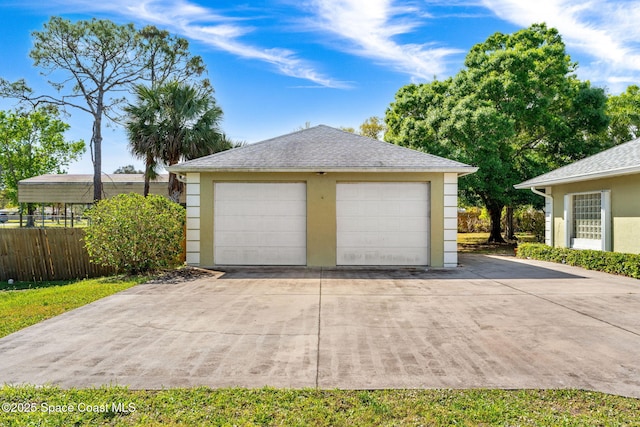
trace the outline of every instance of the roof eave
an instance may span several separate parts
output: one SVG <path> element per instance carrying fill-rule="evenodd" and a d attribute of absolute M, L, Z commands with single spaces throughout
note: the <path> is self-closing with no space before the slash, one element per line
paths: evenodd
<path fill-rule="evenodd" d="M 365 172 L 374 173 L 382 172 L 389 173 L 456 173 L 460 176 L 468 175 L 477 171 L 478 167 L 449 167 L 415 168 L 411 167 L 405 168 L 386 168 L 382 167 L 362 168 L 325 168 L 321 167 L 307 168 L 209 168 L 205 167 L 199 168 L 192 168 L 171 167 L 167 168 L 170 172 L 179 174 L 194 173 L 223 173 L 238 172 L 242 173 L 249 172 L 272 173 L 293 173 L 297 172 L 314 173 L 361 173 Z"/>
<path fill-rule="evenodd" d="M 515 185 L 514 188 L 519 189 L 529 189 L 533 187 L 537 188 L 557 185 L 568 184 L 577 182 L 594 180 L 598 179 L 615 177 L 633 174 L 640 173 L 640 165 L 630 167 L 612 170 L 597 172 L 598 173 L 585 174 L 562 178 L 552 179 L 539 181 L 531 180 Z"/>

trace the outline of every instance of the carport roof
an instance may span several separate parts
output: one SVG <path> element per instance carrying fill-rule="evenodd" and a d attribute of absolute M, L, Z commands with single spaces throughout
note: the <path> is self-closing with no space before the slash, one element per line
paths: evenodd
<path fill-rule="evenodd" d="M 475 172 L 477 168 L 462 163 L 340 130 L 323 125 L 317 126 L 252 144 L 185 162 L 168 168 L 173 173 L 238 171 L 279 172 L 307 171 L 324 172 L 452 172 L 463 175 Z"/>

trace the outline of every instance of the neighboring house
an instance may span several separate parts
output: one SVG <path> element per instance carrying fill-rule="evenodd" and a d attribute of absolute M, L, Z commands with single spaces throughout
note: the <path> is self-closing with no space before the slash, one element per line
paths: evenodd
<path fill-rule="evenodd" d="M 187 180 L 187 264 L 209 268 L 220 265 L 290 265 L 323 266 L 350 265 L 396 265 L 452 267 L 457 265 L 457 181 L 459 176 L 475 172 L 477 168 L 439 157 L 321 125 L 264 141 L 182 163 L 168 168 Z"/>
<path fill-rule="evenodd" d="M 633 253 L 640 253 L 640 139 L 636 139 L 607 150 L 519 184 L 514 188 L 523 189 L 530 189 L 546 198 L 545 211 L 546 222 L 545 237 L 546 243 L 551 246 Z"/>
<path fill-rule="evenodd" d="M 88 204 L 93 203 L 93 174 L 46 174 L 19 181 L 18 186 L 18 203 L 34 203 L 51 204 L 55 203 L 66 204 Z M 102 174 L 103 197 L 107 198 L 122 193 L 134 193 L 143 194 L 144 186 L 144 174 Z M 150 194 L 168 195 L 168 174 L 165 174 L 150 182 Z M 185 196 L 183 195 L 181 201 L 184 202 Z"/>

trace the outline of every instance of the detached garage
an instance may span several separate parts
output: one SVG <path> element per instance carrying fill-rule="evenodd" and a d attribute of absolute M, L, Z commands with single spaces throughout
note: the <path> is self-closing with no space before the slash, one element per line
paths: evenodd
<path fill-rule="evenodd" d="M 457 162 L 324 126 L 318 126 L 180 164 L 169 168 L 187 181 L 187 264 L 204 267 L 231 265 L 374 266 L 417 266 L 452 267 L 457 265 L 457 178 L 475 172 L 476 168 Z"/>

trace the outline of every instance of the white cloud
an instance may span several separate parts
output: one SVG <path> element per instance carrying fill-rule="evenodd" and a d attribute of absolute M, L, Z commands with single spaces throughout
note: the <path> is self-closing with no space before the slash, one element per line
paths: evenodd
<path fill-rule="evenodd" d="M 392 0 L 312 0 L 309 4 L 314 16 L 311 25 L 320 30 L 334 34 L 351 43 L 341 47 L 351 53 L 376 60 L 388 65 L 399 71 L 420 79 L 430 79 L 435 75 L 444 73 L 446 69 L 446 57 L 463 52 L 461 50 L 442 47 L 436 47 L 432 44 L 403 44 L 395 40 L 400 36 L 411 33 L 420 23 L 414 16 L 429 17 L 428 13 L 412 6 L 396 6 Z"/>
<path fill-rule="evenodd" d="M 187 0 L 139 0 L 135 1 L 125 0 L 114 0 L 103 2 L 97 2 L 93 0 L 67 0 L 59 3 L 77 12 L 79 8 L 87 12 L 104 12 L 130 19 L 140 24 L 149 24 L 156 25 L 180 35 L 243 58 L 263 61 L 273 65 L 281 74 L 310 81 L 322 87 L 345 88 L 349 85 L 326 76 L 316 70 L 311 63 L 300 58 L 291 50 L 275 48 L 263 48 L 243 42 L 241 37 L 256 30 L 242 20 L 216 13 L 212 8 L 200 6 Z"/>
<path fill-rule="evenodd" d="M 538 0 L 534 2 L 515 0 L 483 0 L 484 6 L 490 9 L 500 18 L 521 26 L 526 27 L 537 22 L 546 22 L 548 26 L 557 28 L 570 50 L 576 49 L 581 53 L 594 58 L 594 62 L 587 64 L 580 64 L 579 72 L 592 80 L 606 84 L 619 84 L 621 80 L 636 79 L 640 78 L 640 47 L 637 43 L 640 39 L 640 1 L 636 0 L 623 1 L 601 0 L 594 1 L 566 0 Z"/>

